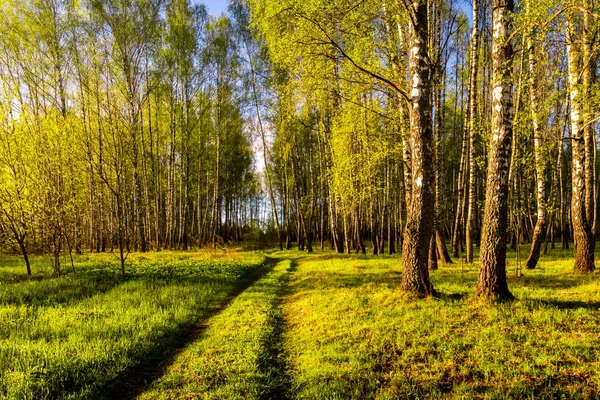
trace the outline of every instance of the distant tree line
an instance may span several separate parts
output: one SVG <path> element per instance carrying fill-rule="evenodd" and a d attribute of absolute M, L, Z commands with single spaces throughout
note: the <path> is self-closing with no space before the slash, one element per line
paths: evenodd
<path fill-rule="evenodd" d="M 118 251 L 123 269 L 128 252 L 168 249 L 186 249 L 193 246 L 241 240 L 242 231 L 254 222 L 262 195 L 258 176 L 253 169 L 251 130 L 248 114 L 248 91 L 244 88 L 245 64 L 236 40 L 235 24 L 228 18 L 208 16 L 205 7 L 186 0 L 85 0 L 79 3 L 68 0 L 11 0 L 0 3 L 3 20 L 0 30 L 0 231 L 4 248 L 18 250 L 24 257 L 30 274 L 28 252 L 52 254 L 55 273 L 61 274 L 61 253 Z"/>
<path fill-rule="evenodd" d="M 599 192 L 596 134 L 598 101 L 598 5 L 588 0 L 473 0 L 470 11 L 454 0 L 230 0 L 228 17 L 208 17 L 204 8 L 185 0 L 121 0 L 72 2 L 65 0 L 12 0 L 1 3 L 5 22 L 0 28 L 1 113 L 0 146 L 0 224 L 3 240 L 26 256 L 29 247 L 55 255 L 58 267 L 62 251 L 119 249 L 122 266 L 128 250 L 148 251 L 236 241 L 252 226 L 265 202 L 270 204 L 268 228 L 280 247 L 310 251 L 317 245 L 337 252 L 403 253 L 403 289 L 422 295 L 435 294 L 428 271 L 462 257 L 471 264 L 475 245 L 481 250 L 477 295 L 494 298 L 511 298 L 506 279 L 506 250 L 531 242 L 530 254 L 522 263 L 532 269 L 548 247 L 575 245 L 575 272 L 593 271 Z M 253 168 L 253 153 L 264 168 Z"/>

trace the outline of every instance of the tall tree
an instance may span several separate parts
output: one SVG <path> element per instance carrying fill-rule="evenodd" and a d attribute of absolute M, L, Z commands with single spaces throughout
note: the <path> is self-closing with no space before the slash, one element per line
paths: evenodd
<path fill-rule="evenodd" d="M 479 14 L 478 0 L 473 0 L 473 24 L 471 36 L 470 51 L 470 66 L 468 114 L 469 156 L 468 205 L 467 209 L 466 232 L 466 263 L 473 263 L 473 250 L 474 222 L 476 210 L 476 194 L 477 168 L 477 122 L 478 118 L 477 109 L 477 95 L 478 87 L 477 83 L 479 58 L 479 39 L 478 12 Z"/>
<path fill-rule="evenodd" d="M 526 34 L 528 39 L 526 39 L 528 55 L 527 67 L 529 79 L 528 84 L 529 104 L 533 135 L 534 155 L 536 178 L 536 187 L 537 219 L 533 234 L 531 246 L 530 254 L 526 262 L 526 269 L 535 269 L 540 256 L 541 245 L 546 233 L 547 218 L 546 201 L 546 159 L 543 154 L 544 148 L 544 131 L 542 127 L 540 104 L 538 100 L 539 81 L 538 76 L 538 70 L 536 60 L 538 56 L 534 45 L 536 37 L 534 26 Z M 532 5 L 530 0 L 526 5 L 528 13 Z"/>
<path fill-rule="evenodd" d="M 427 48 L 428 38 L 428 12 L 427 2 L 423 0 L 414 0 L 409 8 L 410 42 L 409 46 L 410 50 L 411 103 L 410 112 L 410 142 L 412 154 L 412 166 L 413 174 L 412 179 L 408 184 L 412 186 L 412 198 L 408 206 L 406 227 L 404 235 L 402 265 L 403 263 L 402 289 L 422 295 L 430 295 L 435 293 L 429 278 L 428 263 L 429 249 L 433 231 L 433 221 L 435 197 L 433 133 L 431 119 L 432 106 L 431 101 L 431 87 L 432 77 Z"/>
<path fill-rule="evenodd" d="M 581 50 L 582 44 L 580 40 L 581 36 L 577 21 L 581 16 L 581 12 L 573 11 L 568 14 L 566 27 L 567 33 L 568 72 L 570 100 L 570 133 L 572 152 L 572 193 L 571 212 L 574 237 L 576 246 L 574 271 L 579 272 L 590 272 L 594 270 L 594 241 L 591 221 L 589 217 L 591 210 L 586 209 L 586 142 L 584 124 L 589 122 L 585 120 L 583 95 L 581 89 L 581 69 L 585 70 L 590 67 L 583 64 Z"/>
<path fill-rule="evenodd" d="M 480 255 L 480 266 L 477 287 L 477 296 L 495 299 L 508 299 L 513 297 L 508 288 L 506 277 L 506 236 L 508 224 L 508 180 L 513 126 L 512 69 L 513 49 L 510 41 L 514 6 L 513 0 L 492 0 L 492 85 L 493 89 L 492 100 L 492 108 L 491 135 L 488 152 L 488 164 L 485 205 Z"/>

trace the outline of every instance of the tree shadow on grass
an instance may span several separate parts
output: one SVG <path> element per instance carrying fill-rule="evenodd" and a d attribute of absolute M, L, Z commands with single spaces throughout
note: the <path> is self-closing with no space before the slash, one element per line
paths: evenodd
<path fill-rule="evenodd" d="M 111 273 L 107 273 L 102 276 L 99 275 L 89 276 L 85 274 L 81 274 L 74 276 L 70 275 L 63 277 L 51 279 L 42 279 L 5 286 L 0 292 L 0 304 L 9 305 L 46 306 L 64 305 L 68 305 L 76 303 L 95 295 L 107 292 L 119 284 L 120 280 Z"/>
<path fill-rule="evenodd" d="M 0 284 L 19 284 L 25 282 L 40 281 L 48 278 L 44 275 L 40 274 L 33 274 L 29 276 L 25 273 L 17 273 L 2 271 L 0 271 Z"/>
<path fill-rule="evenodd" d="M 462 273 L 456 270 L 442 270 L 440 269 L 431 274 L 431 278 L 434 284 L 434 288 L 436 283 L 442 283 L 446 285 L 473 286 L 475 286 L 478 278 L 477 274 L 471 271 Z"/>
<path fill-rule="evenodd" d="M 224 301 L 220 303 L 218 307 L 210 309 L 194 324 L 182 324 L 173 329 L 164 332 L 154 347 L 135 357 L 137 363 L 126 369 L 113 378 L 100 385 L 92 398 L 101 399 L 135 399 L 155 381 L 159 379 L 174 362 L 179 354 L 183 352 L 189 345 L 202 337 L 207 328 L 207 322 L 210 318 L 223 310 L 236 298 L 263 276 L 273 269 L 277 261 L 268 257 L 264 264 L 240 279 Z"/>
<path fill-rule="evenodd" d="M 563 310 L 583 309 L 598 310 L 600 309 L 600 301 L 583 301 L 571 300 L 567 301 L 559 300 L 535 300 L 540 304 L 549 307 L 557 308 Z"/>
<path fill-rule="evenodd" d="M 347 288 L 351 289 L 372 286 L 379 288 L 394 289 L 400 290 L 402 279 L 402 270 L 387 268 L 388 269 L 376 268 L 372 270 L 367 266 L 363 267 L 360 266 L 349 272 L 335 271 L 337 272 L 318 271 L 302 279 L 295 281 L 293 285 L 296 291 L 331 290 Z M 438 289 L 438 285 L 442 286 L 475 287 L 478 275 L 470 273 L 459 273 L 455 270 L 444 270 L 440 268 L 431 274 L 434 288 Z M 436 297 L 440 300 L 450 302 L 462 301 L 470 295 L 466 292 L 444 291 L 438 290 Z M 310 258 L 311 262 L 318 260 L 333 260 L 348 259 L 343 255 L 323 256 Z"/>
<path fill-rule="evenodd" d="M 58 278 L 41 278 L 0 287 L 0 305 L 54 306 L 61 305 L 72 305 L 93 296 L 105 293 L 122 284 L 129 281 L 143 281 L 161 286 L 171 283 L 199 283 L 207 285 L 221 285 L 224 279 L 230 279 L 230 276 L 224 277 L 221 270 L 217 267 L 206 266 L 187 268 L 180 268 L 169 265 L 160 265 L 145 268 L 129 267 L 127 275 L 123 278 L 112 268 L 98 268 L 85 271 L 81 271 L 76 274 L 69 273 Z M 240 270 L 239 273 L 243 274 L 248 271 Z"/>
<path fill-rule="evenodd" d="M 371 261 L 380 259 L 381 256 L 374 256 L 367 254 L 353 254 L 329 253 L 317 255 L 313 255 L 306 253 L 301 254 L 306 257 L 299 257 L 302 258 L 307 258 L 310 262 L 317 261 L 340 261 L 338 260 L 352 261 L 369 260 Z M 387 257 L 385 254 L 383 257 Z"/>
<path fill-rule="evenodd" d="M 341 272 L 331 273 L 322 273 L 314 274 L 308 278 L 297 281 L 294 286 L 299 290 L 321 290 L 347 288 L 357 288 L 369 285 L 373 285 L 385 287 L 399 287 L 401 282 L 401 271 L 390 270 L 383 272 L 369 272 L 345 273 Z"/>
<path fill-rule="evenodd" d="M 446 302 L 457 302 L 462 301 L 469 298 L 469 294 L 465 293 L 450 293 L 438 292 L 436 296 L 439 300 Z"/>
<path fill-rule="evenodd" d="M 569 289 L 588 283 L 585 279 L 585 277 L 579 276 L 560 276 L 552 275 L 554 276 L 542 275 L 526 275 L 517 281 L 518 286 L 531 286 L 535 288 L 546 289 Z"/>

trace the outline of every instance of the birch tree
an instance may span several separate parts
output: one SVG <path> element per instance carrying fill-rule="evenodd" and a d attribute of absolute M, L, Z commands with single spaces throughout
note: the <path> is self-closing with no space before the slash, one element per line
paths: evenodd
<path fill-rule="evenodd" d="M 537 219 L 533 234 L 530 254 L 526 262 L 526 269 L 535 269 L 540 256 L 541 245 L 545 237 L 547 226 L 546 183 L 546 159 L 543 154 L 544 148 L 544 133 L 543 122 L 541 118 L 541 106 L 538 99 L 538 92 L 540 85 L 538 77 L 537 56 L 534 43 L 536 38 L 535 32 L 535 28 L 531 27 L 527 33 L 527 40 L 526 38 L 528 56 L 527 61 L 527 67 L 529 79 L 528 85 L 529 107 L 533 136 L 534 158 L 536 177 L 536 191 Z M 533 5 L 530 0 L 526 5 L 528 11 Z"/>
<path fill-rule="evenodd" d="M 480 265 L 477 286 L 477 296 L 495 299 L 508 299 L 513 297 L 508 288 L 506 277 L 506 236 L 508 225 L 508 182 L 513 124 L 513 105 L 511 72 L 513 55 L 513 50 L 510 40 L 514 6 L 513 0 L 492 0 L 492 7 L 492 108 L 491 135 L 488 151 L 488 162 L 486 194 L 480 255 Z"/>
<path fill-rule="evenodd" d="M 477 101 L 477 93 L 478 87 L 477 82 L 478 74 L 479 52 L 479 41 L 478 12 L 479 14 L 478 0 L 473 0 L 473 6 L 472 10 L 473 16 L 473 24 L 471 36 L 470 51 L 470 68 L 468 114 L 469 154 L 468 206 L 467 210 L 466 231 L 466 263 L 473 263 L 473 246 L 474 224 L 476 201 L 475 190 L 476 192 L 477 163 L 476 159 L 477 153 Z"/>
<path fill-rule="evenodd" d="M 567 35 L 568 72 L 570 106 L 570 135 L 572 151 L 572 191 L 571 210 L 574 238 L 576 246 L 574 271 L 579 272 L 590 272 L 594 270 L 594 241 L 591 221 L 589 217 L 591 211 L 586 206 L 586 142 L 584 124 L 588 122 L 584 118 L 585 114 L 583 108 L 583 95 L 581 89 L 581 70 L 589 67 L 583 64 L 581 49 L 581 31 L 578 26 L 577 19 L 581 18 L 581 13 L 572 10 L 567 17 L 566 27 Z"/>
<path fill-rule="evenodd" d="M 427 49 L 428 37 L 428 25 L 427 2 L 420 0 L 414 0 L 409 11 L 410 39 L 410 59 L 409 64 L 411 91 L 410 126 L 410 141 L 412 153 L 412 166 L 413 174 L 412 179 L 408 184 L 412 186 L 412 194 L 411 201 L 408 205 L 406 230 L 404 234 L 402 288 L 403 290 L 424 295 L 430 295 L 435 293 L 429 278 L 428 264 L 429 248 L 433 231 L 434 199 L 434 157 L 433 134 L 431 119 L 431 86 L 432 78 Z"/>

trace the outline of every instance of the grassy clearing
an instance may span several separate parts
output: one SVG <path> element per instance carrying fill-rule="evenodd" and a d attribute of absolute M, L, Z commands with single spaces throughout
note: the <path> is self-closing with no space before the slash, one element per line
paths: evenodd
<path fill-rule="evenodd" d="M 38 279 L 46 274 L 43 259 L 35 260 L 33 267 L 37 279 L 23 281 L 12 258 L 4 258 L 2 272 L 4 283 L 0 285 L 0 398 L 83 398 L 100 397 L 117 390 L 129 373 L 137 366 L 153 359 L 162 359 L 182 335 L 202 316 L 218 307 L 234 290 L 264 270 L 260 253 L 242 254 L 217 252 L 183 253 L 164 253 L 132 255 L 126 279 L 119 279 L 117 261 L 111 255 L 78 257 L 76 261 L 76 273 L 53 279 Z M 11 278 L 13 271 L 18 276 Z"/>
<path fill-rule="evenodd" d="M 509 304 L 491 305 L 473 300 L 477 273 L 477 265 L 456 265 L 444 267 L 432 274 L 434 285 L 442 298 L 421 301 L 409 298 L 398 291 L 402 268 L 398 259 L 323 255 L 301 261 L 291 288 L 293 292 L 284 306 L 288 329 L 285 335 L 285 349 L 292 371 L 294 397 L 320 399 L 353 398 L 357 399 L 434 398 L 598 398 L 600 394 L 600 344 L 597 339 L 600 328 L 600 275 L 579 276 L 572 274 L 572 254 L 557 251 L 545 257 L 538 270 L 524 272 L 525 276 L 517 280 L 513 277 L 510 286 L 518 301 Z"/>
<path fill-rule="evenodd" d="M 280 304 L 292 266 L 291 260 L 282 260 L 276 264 L 272 271 L 235 299 L 224 311 L 207 321 L 207 330 L 199 340 L 180 354 L 161 379 L 156 382 L 149 390 L 141 395 L 139 399 L 252 399 L 263 398 L 280 399 L 284 398 L 288 389 L 289 381 L 285 373 L 286 369 L 282 343 L 283 319 Z"/>
<path fill-rule="evenodd" d="M 281 399 L 514 398 L 546 398 L 589 399 L 600 398 L 600 273 L 580 276 L 572 273 L 572 252 L 554 251 L 543 257 L 538 269 L 516 278 L 514 253 L 509 253 L 509 285 L 517 301 L 493 306 L 473 299 L 478 265 L 453 264 L 432 272 L 432 280 L 441 297 L 419 301 L 400 292 L 401 264 L 399 256 L 346 256 L 321 251 L 311 256 L 294 252 L 273 252 L 266 263 L 258 252 L 161 253 L 131 256 L 127 279 L 119 279 L 117 261 L 111 256 L 78 257 L 75 272 L 56 279 L 41 279 L 43 266 L 33 267 L 38 278 L 26 281 L 11 276 L 19 263 L 8 259 L 0 274 L 0 398 L 90 398 L 115 395 L 126 381 L 137 375 L 137 367 L 160 359 L 171 364 L 141 395 L 140 399 Z M 172 358 L 174 349 L 197 320 L 218 308 L 231 293 L 239 294 L 222 311 L 206 320 L 196 340 Z M 250 286 L 251 278 L 267 274 Z"/>

